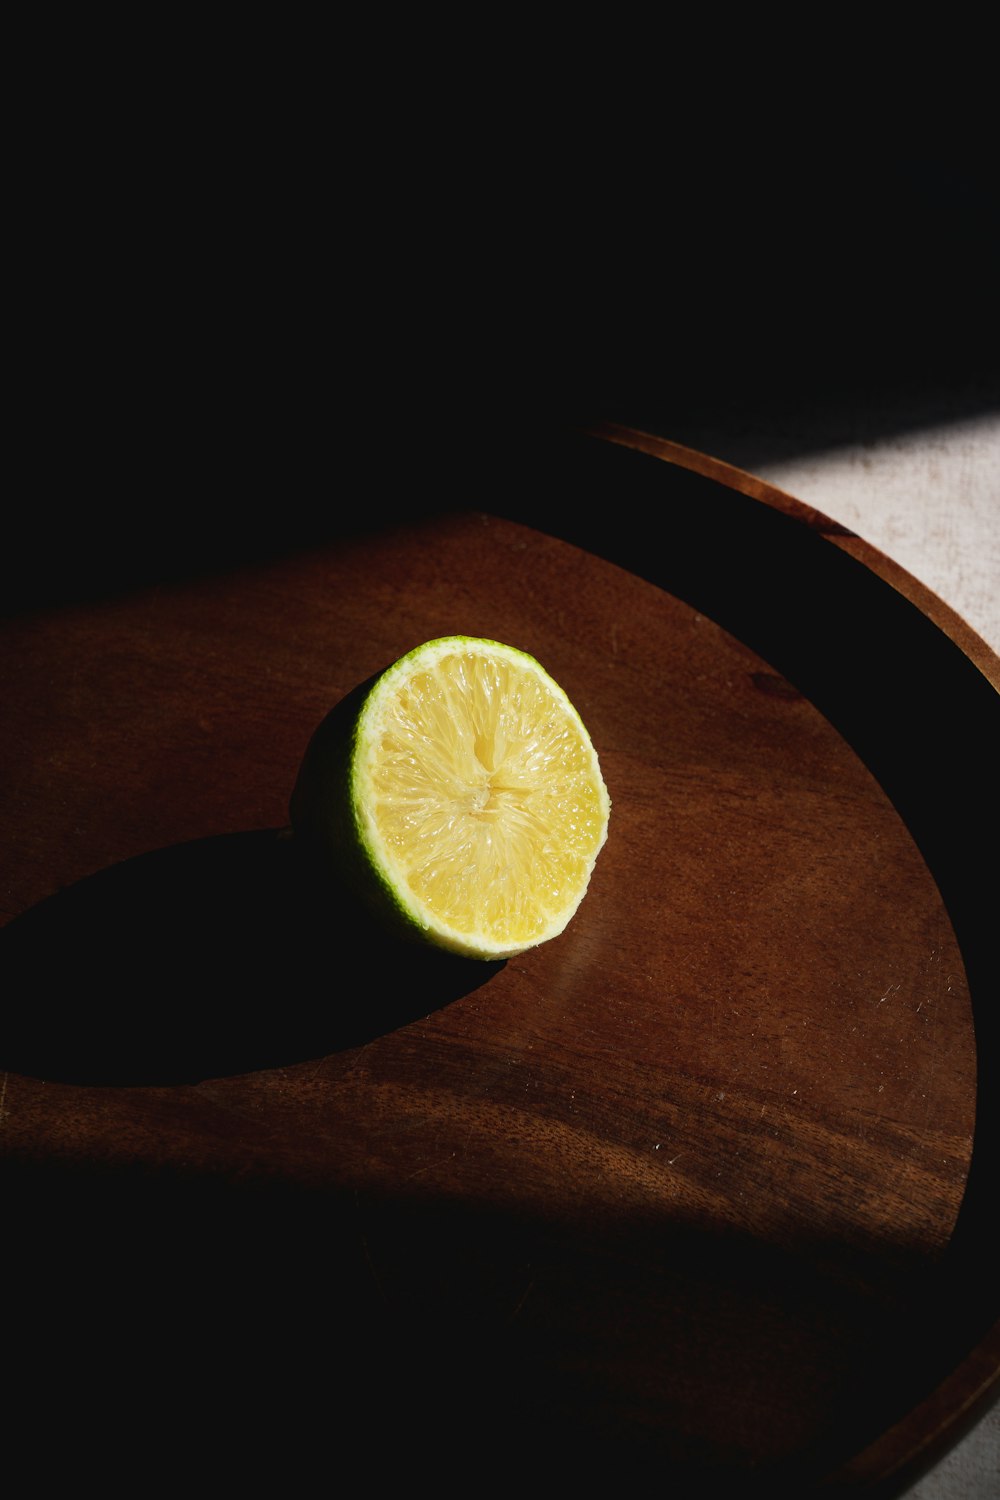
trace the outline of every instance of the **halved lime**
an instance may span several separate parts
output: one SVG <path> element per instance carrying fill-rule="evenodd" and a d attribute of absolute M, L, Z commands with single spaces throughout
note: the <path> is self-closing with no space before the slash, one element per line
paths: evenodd
<path fill-rule="evenodd" d="M 565 692 L 530 654 L 495 641 L 453 636 L 421 644 L 337 706 L 320 727 L 309 745 L 290 804 L 294 832 L 319 846 L 339 872 L 407 930 L 433 944 L 481 959 L 506 958 L 558 936 L 579 908 L 607 835 L 610 801 L 590 736 Z"/>

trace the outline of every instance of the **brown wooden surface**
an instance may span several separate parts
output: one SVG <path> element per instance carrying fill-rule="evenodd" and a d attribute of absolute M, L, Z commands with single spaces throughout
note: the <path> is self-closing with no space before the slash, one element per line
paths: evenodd
<path fill-rule="evenodd" d="M 382 1466 L 452 1476 L 532 1463 L 564 1477 L 644 1466 L 697 1492 L 718 1477 L 774 1493 L 884 1481 L 901 1457 L 861 1461 L 899 1423 L 915 1422 L 903 1456 L 921 1443 L 918 1409 L 994 1314 L 955 1252 L 975 1139 L 980 1175 L 996 1157 L 976 1112 L 977 1046 L 969 979 L 985 972 L 975 899 L 952 885 L 940 833 L 935 774 L 916 776 L 892 697 L 919 672 L 929 628 L 955 694 L 995 693 L 929 599 L 881 581 L 877 557 L 844 556 L 817 514 L 681 450 L 622 454 L 617 432 L 548 453 L 543 472 L 613 476 L 612 508 L 631 506 L 637 546 L 651 493 L 669 507 L 670 575 L 657 582 L 504 515 L 469 509 L 403 519 L 304 553 L 18 616 L 0 636 L 4 1031 L 0 1036 L 4 1241 L 24 1291 L 6 1359 L 65 1412 L 103 1402 L 160 1443 L 178 1398 L 166 1351 L 182 1360 L 189 1424 L 222 1442 L 235 1406 L 243 1433 L 295 1456 L 321 1440 L 343 1454 L 363 1431 L 383 1433 Z M 609 838 L 582 909 L 560 939 L 502 966 L 387 948 L 354 912 L 337 911 L 282 829 L 299 760 L 315 724 L 348 689 L 424 639 L 452 632 L 496 637 L 535 654 L 569 693 L 593 736 L 613 801 Z M 840 634 L 849 692 L 820 652 L 795 671 L 810 622 L 785 612 L 789 659 L 768 647 L 779 609 L 765 567 L 782 568 L 828 622 L 883 611 L 894 668 L 878 701 L 859 664 L 886 647 Z M 714 612 L 696 596 L 735 560 L 747 587 Z M 100 1346 L 103 1384 L 83 1395 L 66 1372 Z M 762 540 L 758 578 L 736 527 Z M 970 1388 L 961 1384 L 935 1430 L 959 1415 Z M 956 1280 L 977 1297 L 955 1313 Z"/>

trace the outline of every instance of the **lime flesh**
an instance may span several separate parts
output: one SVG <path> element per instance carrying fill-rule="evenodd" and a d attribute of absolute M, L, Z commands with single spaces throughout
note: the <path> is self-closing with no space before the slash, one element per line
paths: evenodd
<path fill-rule="evenodd" d="M 562 933 L 582 900 L 607 833 L 610 800 L 589 735 L 568 697 L 532 656 L 500 643 L 461 636 L 426 642 L 388 668 L 351 706 L 337 733 L 307 755 L 292 804 L 293 825 L 321 838 L 336 853 L 336 841 L 352 845 L 353 865 L 364 872 L 369 890 L 403 923 L 430 942 L 475 957 L 495 959 L 523 951 Z M 347 816 L 337 815 L 338 798 L 347 797 Z"/>

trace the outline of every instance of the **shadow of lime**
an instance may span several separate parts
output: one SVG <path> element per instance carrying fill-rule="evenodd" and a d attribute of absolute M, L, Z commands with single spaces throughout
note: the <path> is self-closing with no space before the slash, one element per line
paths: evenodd
<path fill-rule="evenodd" d="M 83 1084 L 176 1084 L 294 1063 L 364 1043 L 435 1011 L 485 983 L 503 964 L 468 960 L 387 935 L 349 895 L 332 888 L 293 839 L 278 829 L 211 837 L 139 856 L 68 887 L 25 913 L 0 932 L 0 985 L 5 995 L 0 1067 L 53 1080 Z"/>

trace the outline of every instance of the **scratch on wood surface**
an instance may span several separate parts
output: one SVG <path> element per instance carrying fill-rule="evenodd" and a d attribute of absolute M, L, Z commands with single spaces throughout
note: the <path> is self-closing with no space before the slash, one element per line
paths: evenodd
<path fill-rule="evenodd" d="M 384 1306 L 389 1306 L 389 1300 L 386 1294 L 380 1274 L 372 1256 L 363 1225 L 360 1201 L 356 1190 L 354 1194 L 355 1209 L 358 1217 L 360 1246 L 370 1273 Z"/>
<path fill-rule="evenodd" d="M 508 1321 L 512 1321 L 517 1318 L 523 1308 L 535 1285 L 536 1278 L 532 1275 L 524 1291 L 510 1313 Z"/>
<path fill-rule="evenodd" d="M 362 1043 L 356 1048 L 354 1055 L 340 1079 L 341 1087 L 349 1080 L 359 1068 L 366 1052 L 372 1045 L 372 1041 Z M 310 1076 L 314 1077 L 324 1065 L 326 1059 L 320 1059 L 317 1063 L 316 1072 Z"/>
<path fill-rule="evenodd" d="M 438 1158 L 411 1172 L 402 1180 L 405 1183 L 412 1181 L 416 1178 L 454 1159 L 457 1155 L 457 1151 L 453 1151 L 445 1157 Z"/>

